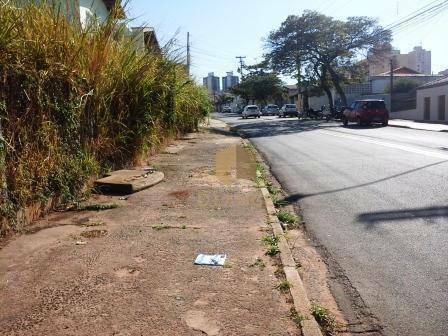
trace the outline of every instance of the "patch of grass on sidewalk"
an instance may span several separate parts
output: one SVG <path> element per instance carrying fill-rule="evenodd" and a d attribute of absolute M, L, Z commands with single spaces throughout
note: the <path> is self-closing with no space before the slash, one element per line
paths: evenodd
<path fill-rule="evenodd" d="M 169 229 L 172 227 L 164 224 L 159 224 L 157 225 L 152 226 L 152 229 L 156 231 L 160 231 Z"/>
<path fill-rule="evenodd" d="M 280 291 L 284 293 L 287 292 L 288 292 L 288 290 L 292 287 L 291 283 L 287 280 L 282 280 L 284 281 L 281 281 L 279 285 L 276 288 L 280 290 Z"/>
<path fill-rule="evenodd" d="M 76 210 L 81 211 L 101 211 L 105 210 L 114 209 L 118 207 L 118 205 L 114 203 L 107 203 L 103 204 L 93 203 L 78 203 L 75 208 Z"/>
<path fill-rule="evenodd" d="M 266 254 L 270 256 L 274 256 L 281 252 L 278 246 L 278 243 L 280 239 L 281 238 L 275 235 L 266 235 L 268 236 L 263 236 L 262 239 L 263 242 L 268 245 L 268 250 L 267 248 Z"/>
<path fill-rule="evenodd" d="M 295 215 L 285 210 L 281 210 L 277 212 L 277 217 L 281 222 L 289 224 L 296 224 L 298 221 L 298 217 Z"/>
<path fill-rule="evenodd" d="M 261 258 L 257 258 L 253 264 L 249 265 L 249 267 L 257 267 L 261 269 L 263 269 L 267 266 L 266 265 L 262 259 Z"/>

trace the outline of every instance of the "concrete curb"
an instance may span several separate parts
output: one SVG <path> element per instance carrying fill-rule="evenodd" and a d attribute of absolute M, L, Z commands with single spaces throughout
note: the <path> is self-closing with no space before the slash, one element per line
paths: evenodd
<path fill-rule="evenodd" d="M 390 127 L 401 128 L 408 129 L 412 129 L 417 130 L 430 132 L 443 133 L 447 133 L 448 131 L 448 130 L 433 130 L 421 128 L 419 128 L 408 126 L 402 125 L 398 125 L 390 124 L 389 122 L 388 126 Z"/>
<path fill-rule="evenodd" d="M 291 284 L 290 291 L 296 311 L 305 318 L 301 323 L 302 332 L 304 336 L 322 336 L 322 333 L 318 324 L 311 314 L 311 303 L 308 297 L 304 286 L 297 269 L 296 263 L 293 257 L 282 227 L 277 217 L 277 212 L 268 190 L 264 184 L 264 182 L 260 182 L 260 188 L 263 196 L 268 218 L 268 222 L 271 226 L 275 235 L 279 237 L 279 241 L 278 246 L 280 250 L 280 256 L 287 281 Z M 257 162 L 264 162 L 259 154 L 255 149 L 255 154 Z M 249 143 L 248 139 L 243 139 L 244 142 Z"/>
<path fill-rule="evenodd" d="M 304 317 L 304 320 L 300 323 L 303 336 L 323 336 L 320 327 L 311 313 L 311 303 L 308 297 L 304 286 L 297 269 L 295 261 L 293 257 L 287 241 L 285 237 L 283 229 L 277 217 L 277 212 L 268 190 L 262 181 L 260 187 L 267 213 L 268 224 L 272 227 L 274 234 L 279 237 L 278 245 L 280 252 L 280 256 L 286 278 L 291 285 L 290 289 L 290 293 L 293 299 L 293 303 L 297 313 Z M 231 133 L 236 134 L 241 137 L 244 144 L 250 144 L 250 141 L 246 139 L 232 127 L 220 120 L 217 120 L 228 128 Z M 260 163 L 265 163 L 258 151 L 254 148 L 255 160 Z M 218 131 L 223 131 L 218 127 L 209 125 L 209 128 Z"/>

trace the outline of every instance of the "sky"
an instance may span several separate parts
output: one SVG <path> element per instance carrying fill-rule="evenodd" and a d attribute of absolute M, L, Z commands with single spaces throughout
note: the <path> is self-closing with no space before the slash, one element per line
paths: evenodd
<path fill-rule="evenodd" d="M 237 56 L 246 56 L 245 64 L 253 64 L 262 60 L 264 40 L 271 31 L 278 28 L 288 15 L 299 15 L 305 10 L 316 10 L 326 15 L 345 20 L 348 16 L 368 16 L 377 18 L 383 26 L 393 23 L 435 0 L 310 0 L 306 1 L 300 0 L 129 0 L 127 7 L 128 16 L 133 20 L 132 26 L 148 25 L 153 27 L 162 45 L 174 37 L 181 53 L 185 52 L 187 32 L 190 32 L 192 63 L 192 73 L 199 82 L 211 71 L 221 78 L 228 71 L 237 72 L 238 64 Z M 405 53 L 411 51 L 415 45 L 432 51 L 432 69 L 434 73 L 448 68 L 448 9 L 432 19 L 410 27 L 394 35 L 393 46 Z"/>

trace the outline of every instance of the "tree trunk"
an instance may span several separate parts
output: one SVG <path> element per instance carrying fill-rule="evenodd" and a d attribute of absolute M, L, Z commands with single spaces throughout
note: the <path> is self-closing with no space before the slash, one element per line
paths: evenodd
<path fill-rule="evenodd" d="M 309 96 L 307 91 L 303 91 L 302 94 L 302 99 L 303 111 L 308 111 L 309 107 Z"/>
<path fill-rule="evenodd" d="M 347 106 L 347 98 L 340 84 L 340 80 L 339 76 L 330 65 L 328 68 L 331 78 L 336 90 L 340 97 L 342 102 L 343 106 Z"/>
<path fill-rule="evenodd" d="M 327 96 L 330 108 L 333 109 L 334 105 L 332 93 L 330 89 L 326 86 L 323 86 L 323 90 L 324 90 Z"/>

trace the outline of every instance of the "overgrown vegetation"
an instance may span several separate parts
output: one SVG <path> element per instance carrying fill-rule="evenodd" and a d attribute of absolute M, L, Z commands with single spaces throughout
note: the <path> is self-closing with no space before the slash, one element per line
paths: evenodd
<path fill-rule="evenodd" d="M 17 212 L 32 204 L 53 205 L 73 202 L 89 190 L 91 178 L 104 171 L 137 163 L 150 151 L 156 150 L 169 138 L 183 132 L 193 131 L 212 107 L 207 94 L 187 77 L 184 66 L 157 52 L 148 50 L 136 51 L 134 41 L 126 35 L 125 25 L 120 23 L 113 11 L 107 22 L 84 29 L 80 25 L 69 21 L 63 13 L 46 5 L 34 5 L 31 1 L 19 9 L 14 6 L 14 2 L 3 2 L 0 6 L 0 122 L 1 126 L 0 149 L 0 234 L 16 226 Z"/>

